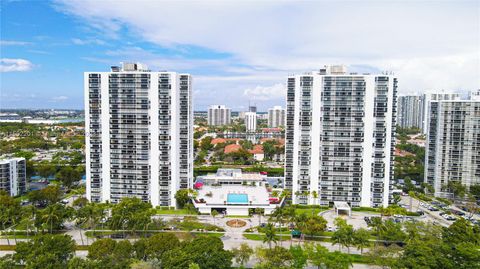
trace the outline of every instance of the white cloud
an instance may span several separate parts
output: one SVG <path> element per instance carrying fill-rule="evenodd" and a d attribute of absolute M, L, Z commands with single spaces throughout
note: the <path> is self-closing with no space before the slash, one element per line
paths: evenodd
<path fill-rule="evenodd" d="M 480 27 L 478 10 L 480 2 L 476 1 L 261 1 L 254 2 L 246 1 L 119 1 L 68 0 L 56 0 L 56 6 L 63 12 L 77 16 L 93 28 L 103 32 L 102 38 L 112 37 L 117 38 L 126 31 L 138 41 L 147 41 L 162 47 L 175 48 L 190 45 L 228 54 L 232 56 L 214 60 L 197 58 L 191 59 L 158 57 L 138 47 L 129 47 L 124 50 L 106 52 L 108 56 L 130 60 L 146 60 L 149 66 L 162 69 L 191 71 L 195 76 L 195 87 L 203 93 L 199 98 L 203 102 L 209 102 L 205 96 L 215 93 L 211 102 L 230 96 L 239 102 L 246 100 L 237 98 L 247 89 L 254 89 L 259 85 L 274 85 L 285 80 L 287 75 L 317 69 L 325 64 L 347 64 L 353 67 L 363 65 L 373 70 L 393 70 L 399 77 L 399 90 L 454 89 L 469 89 L 480 88 L 478 76 L 480 72 Z M 209 69 L 215 69 L 207 75 Z"/>
<path fill-rule="evenodd" d="M 73 44 L 78 45 L 88 45 L 92 44 L 97 45 L 105 45 L 106 43 L 105 41 L 98 39 L 86 39 L 72 38 L 71 40 Z"/>
<path fill-rule="evenodd" d="M 54 102 L 61 102 L 65 101 L 69 99 L 67 96 L 56 96 L 52 98 L 51 101 Z"/>
<path fill-rule="evenodd" d="M 4 40 L 0 40 L 0 46 L 21 46 L 30 45 L 33 43 L 29 42 L 20 41 Z"/>
<path fill-rule="evenodd" d="M 22 72 L 31 70 L 33 68 L 33 64 L 29 61 L 24 59 L 0 58 L 0 72 Z"/>
<path fill-rule="evenodd" d="M 257 86 L 254 88 L 245 89 L 243 95 L 244 93 L 244 96 L 252 100 L 264 101 L 269 100 L 273 100 L 278 99 L 285 98 L 285 88 L 283 84 L 279 83 L 271 86 Z"/>

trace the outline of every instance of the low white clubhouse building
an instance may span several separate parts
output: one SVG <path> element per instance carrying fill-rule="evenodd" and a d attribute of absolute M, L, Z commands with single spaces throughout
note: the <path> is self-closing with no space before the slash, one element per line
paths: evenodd
<path fill-rule="evenodd" d="M 197 177 L 194 187 L 198 193 L 193 200 L 194 206 L 198 209 L 201 214 L 209 214 L 214 210 L 227 215 L 245 216 L 249 216 L 249 209 L 253 209 L 260 208 L 264 209 L 264 214 L 269 215 L 278 206 L 283 202 L 279 198 L 271 196 L 271 189 L 266 180 L 266 176 L 259 173 L 242 173 L 241 169 L 218 169 L 216 173 Z"/>

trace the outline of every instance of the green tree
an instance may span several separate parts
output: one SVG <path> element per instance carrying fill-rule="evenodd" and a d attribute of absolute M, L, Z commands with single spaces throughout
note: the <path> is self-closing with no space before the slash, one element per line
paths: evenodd
<path fill-rule="evenodd" d="M 340 248 L 340 246 L 346 247 L 348 250 L 349 253 L 350 251 L 350 246 L 353 246 L 355 241 L 354 240 L 354 233 L 353 226 L 346 223 L 346 221 L 339 217 L 335 219 L 335 224 L 337 228 L 331 238 L 333 245 L 338 244 Z"/>
<path fill-rule="evenodd" d="M 372 248 L 370 250 L 366 255 L 366 256 L 370 263 L 374 264 L 383 268 L 397 268 L 396 266 L 398 262 L 399 258 L 398 257 L 401 250 L 402 249 L 396 244 L 386 247 L 383 245 L 376 245 Z M 409 268 L 419 268 L 414 266 Z M 403 267 L 398 267 L 401 268 Z"/>
<path fill-rule="evenodd" d="M 234 257 L 236 263 L 240 264 L 242 266 L 246 264 L 250 259 L 250 257 L 254 254 L 254 250 L 245 243 L 243 243 L 237 248 L 232 249 L 232 253 Z"/>
<path fill-rule="evenodd" d="M 191 241 L 184 241 L 180 247 L 165 252 L 162 258 L 162 264 L 164 268 L 177 269 L 182 269 L 187 268 L 191 263 L 195 263 L 199 265 L 201 269 L 226 269 L 231 267 L 233 255 L 230 251 L 224 250 L 223 242 L 218 237 L 199 236 Z"/>
<path fill-rule="evenodd" d="M 289 250 L 292 257 L 291 268 L 300 269 L 304 269 L 308 262 L 308 253 L 300 246 L 290 246 Z"/>
<path fill-rule="evenodd" d="M 54 204 L 60 201 L 63 195 L 63 193 L 59 186 L 55 185 L 49 185 L 43 189 L 29 192 L 27 195 L 29 200 L 34 204 L 38 206 L 42 206 L 43 207 L 52 204 Z"/>
<path fill-rule="evenodd" d="M 305 250 L 307 254 L 308 258 L 308 259 L 312 265 L 317 266 L 318 269 L 323 268 L 325 265 L 325 261 L 328 254 L 328 252 L 327 248 L 319 244 L 306 244 L 305 246 Z"/>
<path fill-rule="evenodd" d="M 14 153 L 15 158 L 16 157 L 18 157 L 22 158 L 22 157 L 26 159 L 26 161 L 28 161 L 36 155 L 34 152 L 30 151 L 26 151 L 20 150 L 22 151 L 18 151 Z"/>
<path fill-rule="evenodd" d="M 364 248 L 368 247 L 371 245 L 369 240 L 370 234 L 371 233 L 367 230 L 363 228 L 362 228 L 355 230 L 353 236 L 353 245 L 359 249 L 360 249 L 361 253 L 362 255 L 363 253 Z"/>
<path fill-rule="evenodd" d="M 327 221 L 321 216 L 317 215 L 310 215 L 306 217 L 305 222 L 300 230 L 303 233 L 311 236 L 316 235 L 322 232 L 326 229 L 327 225 Z"/>
<path fill-rule="evenodd" d="M 128 229 L 134 231 L 141 229 L 145 229 L 146 225 L 151 222 L 151 217 L 153 213 L 150 203 L 146 203 L 137 198 L 123 198 L 120 202 L 112 207 L 110 222 L 110 227 L 115 230 L 121 229 L 123 230 Z"/>
<path fill-rule="evenodd" d="M 214 210 L 212 210 L 211 213 L 213 220 L 215 226 L 216 215 L 217 216 L 219 214 L 218 211 Z"/>
<path fill-rule="evenodd" d="M 99 268 L 99 264 L 95 261 L 90 260 L 81 258 L 79 257 L 73 257 L 73 258 L 69 260 L 67 269 L 95 269 Z"/>
<path fill-rule="evenodd" d="M 81 176 L 79 172 L 75 169 L 70 166 L 65 166 L 60 169 L 60 170 L 56 175 L 56 179 L 60 180 L 65 187 L 69 189 L 71 188 L 73 184 L 78 182 L 81 178 Z"/>
<path fill-rule="evenodd" d="M 0 258 L 0 268 L 5 269 L 17 269 L 18 267 L 14 259 L 12 254 L 8 254 Z"/>
<path fill-rule="evenodd" d="M 255 268 L 270 269 L 284 269 L 291 268 L 290 263 L 292 260 L 292 255 L 288 249 L 278 246 L 273 247 L 275 248 L 258 248 L 256 251 L 256 255 L 260 262 Z"/>
<path fill-rule="evenodd" d="M 396 223 L 392 220 L 386 220 L 383 224 L 381 229 L 378 235 L 379 239 L 395 243 L 402 242 L 406 239 L 406 235 L 402 230 L 402 226 L 400 223 Z"/>
<path fill-rule="evenodd" d="M 99 264 L 99 268 L 130 268 L 129 266 L 132 261 L 131 259 L 133 254 L 133 248 L 130 242 L 127 240 L 116 241 L 112 239 L 108 238 L 106 239 L 101 239 L 97 240 L 89 246 L 87 258 L 91 260 L 95 261 Z"/>
<path fill-rule="evenodd" d="M 73 207 L 81 208 L 85 206 L 89 203 L 89 200 L 87 198 L 83 197 L 78 197 L 80 198 L 75 199 L 72 205 L 73 205 Z"/>
<path fill-rule="evenodd" d="M 159 233 L 147 238 L 136 241 L 134 245 L 134 248 L 138 259 L 145 260 L 151 260 L 155 259 L 161 261 L 164 253 L 168 251 L 180 247 L 180 242 L 174 234 L 170 233 Z"/>
<path fill-rule="evenodd" d="M 265 235 L 264 236 L 263 242 L 268 244 L 270 249 L 272 248 L 272 242 L 275 243 L 277 242 L 276 234 L 276 230 L 272 223 L 269 223 L 265 226 L 264 231 Z"/>
<path fill-rule="evenodd" d="M 47 178 L 55 174 L 56 170 L 56 167 L 53 165 L 47 162 L 40 162 L 35 168 L 36 173 L 41 177 L 43 178 Z"/>
<path fill-rule="evenodd" d="M 44 235 L 38 235 L 26 242 L 18 242 L 14 256 L 14 259 L 19 263 L 25 264 L 26 268 L 36 269 L 57 268 L 66 268 L 69 260 L 73 257 L 75 250 L 75 243 L 69 235 L 56 235 L 46 234 Z"/>
<path fill-rule="evenodd" d="M 325 262 L 325 267 L 331 269 L 347 269 L 351 267 L 353 262 L 352 257 L 346 254 L 342 253 L 338 251 L 333 251 L 335 252 L 329 252 L 326 257 Z"/>
<path fill-rule="evenodd" d="M 210 136 L 207 136 L 203 138 L 200 143 L 200 149 L 203 151 L 207 151 L 212 149 L 213 148 L 213 144 L 212 146 L 211 141 L 214 139 Z"/>
<path fill-rule="evenodd" d="M 16 224 L 20 219 L 22 211 L 21 210 L 20 202 L 11 197 L 4 191 L 0 191 L 0 221 L 2 230 L 5 230 L 9 226 Z M 8 237 L 7 238 L 8 245 L 10 243 Z"/>
<path fill-rule="evenodd" d="M 469 192 L 474 196 L 475 196 L 476 199 L 480 199 L 480 184 L 474 184 L 476 185 L 471 185 L 469 189 Z"/>
<path fill-rule="evenodd" d="M 176 192 L 175 197 L 176 201 L 179 208 L 183 208 L 189 201 L 190 203 L 191 197 L 190 199 L 191 190 L 187 189 L 180 189 Z"/>
<path fill-rule="evenodd" d="M 57 203 L 48 206 L 44 209 L 39 211 L 35 220 L 35 226 L 40 229 L 47 229 L 51 234 L 54 230 L 58 230 L 62 228 L 65 221 L 73 215 L 73 211 L 71 207 L 66 207 L 61 204 Z"/>
<path fill-rule="evenodd" d="M 446 186 L 447 190 L 452 193 L 454 194 L 454 199 L 459 197 L 462 198 L 466 193 L 466 187 L 461 182 L 455 181 L 449 181 Z"/>

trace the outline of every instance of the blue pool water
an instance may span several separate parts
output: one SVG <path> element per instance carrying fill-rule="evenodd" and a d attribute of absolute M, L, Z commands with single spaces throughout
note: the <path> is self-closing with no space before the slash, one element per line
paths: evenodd
<path fill-rule="evenodd" d="M 227 195 L 227 203 L 231 203 L 246 204 L 248 203 L 248 195 L 246 194 L 232 194 L 232 193 Z"/>

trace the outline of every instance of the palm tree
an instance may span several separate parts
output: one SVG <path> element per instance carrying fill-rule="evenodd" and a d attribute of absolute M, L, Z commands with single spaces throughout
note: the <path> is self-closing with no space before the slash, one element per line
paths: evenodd
<path fill-rule="evenodd" d="M 211 214 L 213 218 L 214 225 L 216 225 L 215 222 L 216 216 L 219 214 L 217 210 L 215 210 L 215 209 L 211 211 Z"/>
<path fill-rule="evenodd" d="M 24 207 L 23 206 L 22 214 L 23 218 L 26 223 L 27 228 L 26 226 L 27 238 L 29 235 L 30 227 L 34 225 L 34 221 L 36 210 L 35 206 L 31 205 L 29 205 Z"/>
<path fill-rule="evenodd" d="M 314 199 L 314 204 L 315 206 L 318 198 L 318 194 L 317 191 L 312 191 L 311 194 Z"/>
<path fill-rule="evenodd" d="M 268 243 L 270 250 L 272 242 L 276 243 L 277 241 L 276 235 L 275 228 L 272 223 L 268 223 L 265 228 L 264 230 L 265 232 L 265 236 L 263 241 L 264 243 Z"/>
<path fill-rule="evenodd" d="M 296 191 L 295 194 L 295 198 L 298 204 L 299 197 L 301 194 L 301 192 L 300 191 Z"/>
<path fill-rule="evenodd" d="M 42 216 L 42 221 L 43 219 L 44 223 L 49 224 L 50 228 L 50 233 L 52 233 L 53 229 L 53 225 L 54 221 L 59 221 L 61 218 L 63 213 L 62 210 L 61 206 L 58 204 L 53 204 L 44 209 Z"/>
<path fill-rule="evenodd" d="M 370 237 L 370 232 L 367 230 L 363 228 L 361 228 L 359 229 L 354 231 L 353 236 L 354 245 L 359 249 L 360 249 L 362 255 L 363 255 L 363 251 L 365 247 L 369 247 L 370 246 L 369 235 Z"/>
<path fill-rule="evenodd" d="M 259 225 L 261 222 L 261 216 L 264 212 L 264 209 L 262 208 L 255 208 L 255 214 L 257 214 L 259 218 Z"/>

